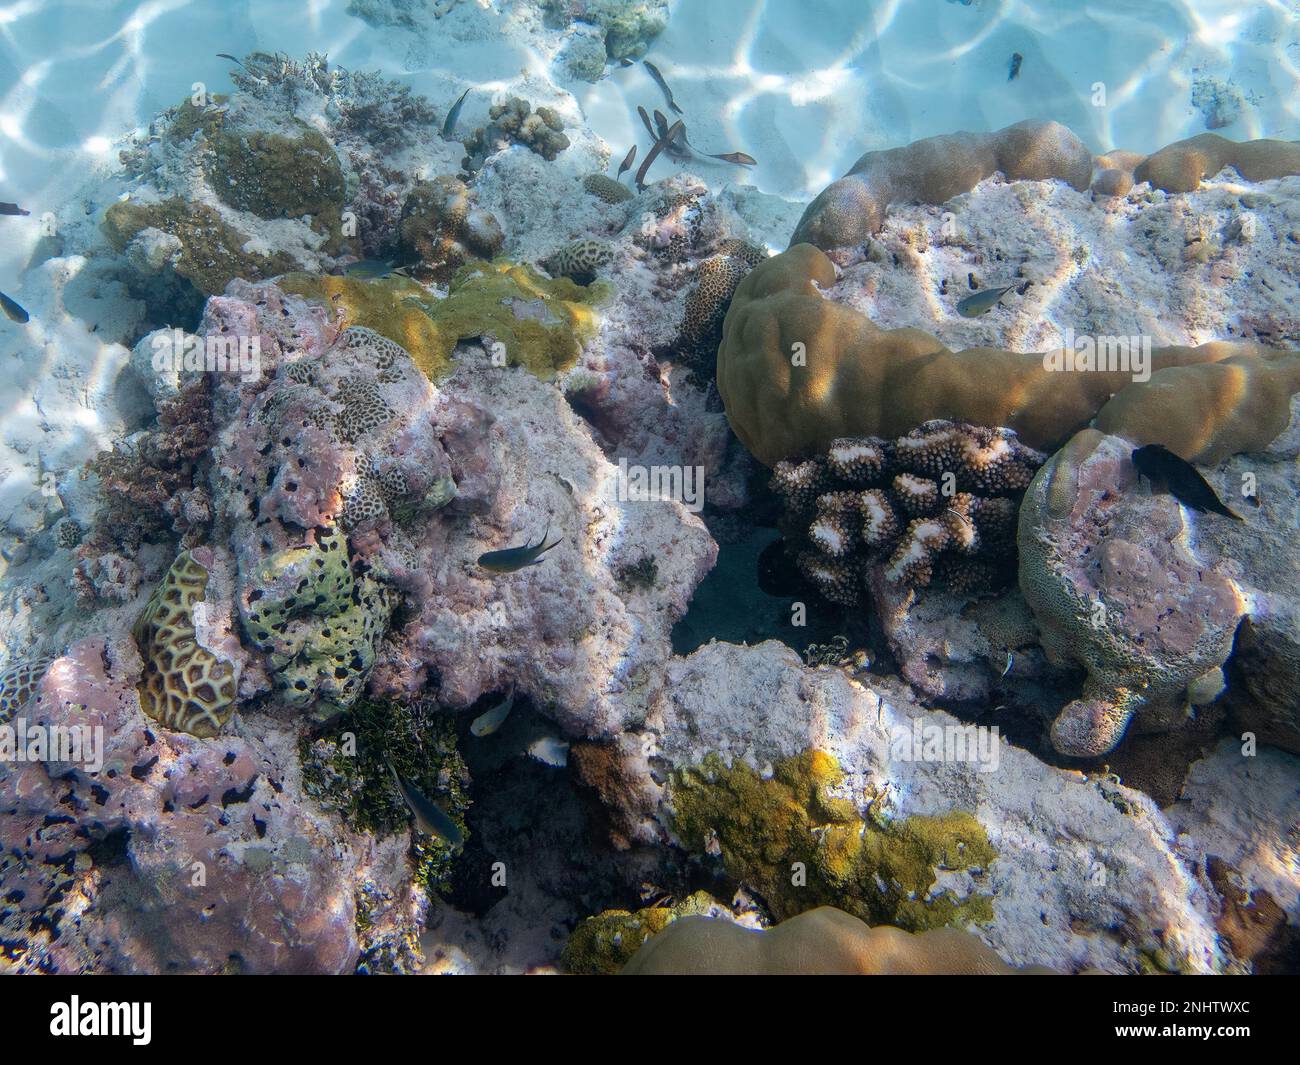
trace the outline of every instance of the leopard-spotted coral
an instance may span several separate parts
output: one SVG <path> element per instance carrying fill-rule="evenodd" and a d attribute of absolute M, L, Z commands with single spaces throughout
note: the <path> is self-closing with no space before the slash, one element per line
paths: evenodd
<path fill-rule="evenodd" d="M 733 238 L 720 243 L 718 253 L 700 262 L 696 270 L 696 282 L 686 301 L 684 319 L 676 346 L 680 356 L 692 369 L 696 376 L 707 380 L 715 376 L 717 351 L 722 337 L 722 327 L 731 298 L 746 275 L 767 257 L 765 249 Z"/>
<path fill-rule="evenodd" d="M 937 580 L 956 590 L 970 591 L 1011 576 L 1018 498 L 1045 457 L 1020 443 L 1011 431 L 933 420 L 892 442 L 871 438 L 841 438 L 833 441 L 825 457 L 777 463 L 771 485 L 787 506 L 783 527 L 800 570 L 828 600 L 848 606 L 861 601 L 872 568 L 879 566 L 889 582 L 920 587 Z"/>
<path fill-rule="evenodd" d="M 581 285 L 590 284 L 595 278 L 597 269 L 612 262 L 613 254 L 611 247 L 605 242 L 588 238 L 570 242 L 562 246 L 541 262 L 542 267 L 555 278 L 566 277 Z"/>
<path fill-rule="evenodd" d="M 0 673 L 0 724 L 10 720 L 32 698 L 45 674 L 56 658 L 49 656 L 42 656 L 37 658 L 21 661 Z"/>
<path fill-rule="evenodd" d="M 633 198 L 633 193 L 629 188 L 620 182 L 604 174 L 594 173 L 583 178 L 583 185 L 586 192 L 608 204 L 623 203 Z"/>
<path fill-rule="evenodd" d="M 234 663 L 222 659 L 198 642 L 194 610 L 204 599 L 210 573 L 191 552 L 186 550 L 177 557 L 132 631 L 145 664 L 138 690 L 143 711 L 150 717 L 169 728 L 205 738 L 215 736 L 231 716 L 237 701 L 238 669 Z"/>

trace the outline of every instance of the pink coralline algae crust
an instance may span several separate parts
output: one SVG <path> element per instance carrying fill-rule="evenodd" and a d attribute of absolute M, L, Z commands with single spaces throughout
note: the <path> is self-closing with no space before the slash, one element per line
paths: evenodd
<path fill-rule="evenodd" d="M 103 769 L 83 763 L 9 763 L 0 768 L 0 833 L 6 900 L 0 910 L 0 939 L 25 941 L 27 949 L 3 962 L 16 971 L 163 973 L 344 973 L 353 970 L 358 953 L 354 890 L 365 875 L 361 865 L 375 857 L 375 842 L 349 836 L 297 795 L 291 738 L 272 733 L 260 740 L 230 735 L 207 741 L 162 729 L 139 712 L 135 689 L 140 663 L 130 644 L 89 637 L 55 662 L 23 714 L 28 726 L 80 726 L 103 729 Z"/>

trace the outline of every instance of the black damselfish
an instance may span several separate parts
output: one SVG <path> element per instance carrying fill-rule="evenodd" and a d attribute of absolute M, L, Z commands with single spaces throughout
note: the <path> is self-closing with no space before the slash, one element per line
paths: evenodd
<path fill-rule="evenodd" d="M 1239 521 L 1244 520 L 1221 501 L 1214 489 L 1190 463 L 1160 444 L 1150 444 L 1133 450 L 1131 458 L 1138 471 L 1149 478 L 1155 486 L 1163 486 L 1183 504 L 1199 512 L 1213 512 Z"/>

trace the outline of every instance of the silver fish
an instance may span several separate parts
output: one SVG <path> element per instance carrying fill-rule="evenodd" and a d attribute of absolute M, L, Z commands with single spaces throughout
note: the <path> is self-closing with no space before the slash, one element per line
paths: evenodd
<path fill-rule="evenodd" d="M 450 110 L 447 115 L 442 130 L 442 135 L 444 139 L 450 139 L 453 137 L 456 125 L 464 102 L 471 88 L 467 88 Z"/>
<path fill-rule="evenodd" d="M 570 747 L 569 743 L 552 736 L 545 736 L 530 743 L 526 750 L 530 756 L 548 765 L 555 767 L 563 767 L 567 765 L 567 760 Z"/>
<path fill-rule="evenodd" d="M 471 723 L 470 730 L 473 735 L 477 737 L 487 736 L 497 731 L 509 715 L 512 709 L 515 696 L 513 691 L 509 696 L 496 706 L 479 716 Z"/>
<path fill-rule="evenodd" d="M 986 289 L 969 296 L 959 302 L 956 307 L 957 312 L 962 316 L 968 318 L 978 317 L 986 313 L 994 307 L 1006 293 L 1015 288 L 1015 284 Z"/>
<path fill-rule="evenodd" d="M 416 826 L 421 833 L 443 839 L 454 847 L 460 847 L 464 841 L 464 833 L 449 815 L 401 776 L 397 772 L 390 761 L 385 760 L 403 799 L 414 818 Z"/>
<path fill-rule="evenodd" d="M 650 61 L 642 61 L 644 65 L 652 78 L 663 92 L 668 107 L 676 114 L 685 114 L 675 102 L 671 91 L 659 70 Z"/>

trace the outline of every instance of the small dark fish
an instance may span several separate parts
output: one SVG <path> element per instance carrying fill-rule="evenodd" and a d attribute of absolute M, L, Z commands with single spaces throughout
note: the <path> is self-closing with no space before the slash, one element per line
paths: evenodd
<path fill-rule="evenodd" d="M 995 306 L 1005 294 L 1015 288 L 1015 284 L 985 289 L 961 300 L 956 307 L 957 312 L 963 317 L 972 318 L 983 315 Z"/>
<path fill-rule="evenodd" d="M 16 203 L 0 202 L 0 215 L 11 216 L 29 216 L 30 212 L 19 207 Z"/>
<path fill-rule="evenodd" d="M 617 173 L 617 179 L 621 179 L 622 175 L 629 169 L 635 160 L 637 152 L 637 146 L 634 144 L 625 157 L 620 166 Z"/>
<path fill-rule="evenodd" d="M 384 278 L 396 272 L 394 262 L 374 259 L 363 259 L 351 263 L 343 268 L 343 276 L 364 280 L 372 280 Z"/>
<path fill-rule="evenodd" d="M 684 123 L 679 119 L 658 139 L 643 161 L 636 175 L 636 185 L 639 191 L 644 188 L 644 178 L 653 162 L 664 149 L 674 141 L 679 134 L 684 132 Z"/>
<path fill-rule="evenodd" d="M 247 68 L 236 56 L 226 53 L 216 53 L 217 57 L 236 63 L 247 70 Z"/>
<path fill-rule="evenodd" d="M 742 152 L 733 152 L 729 153 L 713 155 L 709 157 L 733 164 L 747 166 L 752 166 L 756 165 L 756 160 L 747 154 Z"/>
<path fill-rule="evenodd" d="M 444 139 L 451 139 L 454 134 L 455 128 L 464 102 L 471 88 L 467 88 L 450 110 L 447 115 L 442 130 L 442 135 Z"/>
<path fill-rule="evenodd" d="M 1008 81 L 1014 80 L 1019 74 L 1023 60 L 1023 56 L 1019 53 L 1013 53 L 1010 61 Z"/>
<path fill-rule="evenodd" d="M 634 60 L 627 57 L 621 57 L 619 60 L 620 67 L 625 68 L 631 67 L 635 65 Z"/>
<path fill-rule="evenodd" d="M 659 135 L 652 124 L 648 113 L 643 106 L 637 106 L 638 113 L 641 118 L 646 129 L 652 139 L 657 139 Z"/>
<path fill-rule="evenodd" d="M 669 109 L 677 114 L 685 114 L 674 101 L 673 94 L 659 70 L 650 61 L 642 61 L 644 65 L 652 78 L 663 92 Z"/>
<path fill-rule="evenodd" d="M 1184 505 L 1199 512 L 1212 512 L 1240 521 L 1244 520 L 1221 501 L 1214 489 L 1191 463 L 1159 444 L 1150 444 L 1133 450 L 1131 458 L 1138 471 L 1150 479 L 1154 487 L 1159 486 L 1164 488 Z"/>
<path fill-rule="evenodd" d="M 488 552 L 481 555 L 477 561 L 480 566 L 494 573 L 503 574 L 511 573 L 532 565 L 537 565 L 544 561 L 540 556 L 561 542 L 563 537 L 551 543 L 546 543 L 550 527 L 536 544 L 530 543 L 517 547 Z"/>
<path fill-rule="evenodd" d="M 28 312 L 10 297 L 0 292 L 0 308 L 10 320 L 19 324 L 26 324 L 30 319 Z"/>
<path fill-rule="evenodd" d="M 463 832 L 447 813 L 396 772 L 391 762 L 385 759 L 402 797 L 413 816 L 418 830 L 426 835 L 438 837 L 457 848 L 464 844 Z"/>
<path fill-rule="evenodd" d="M 653 113 L 654 122 L 657 136 L 663 136 L 668 127 L 668 122 L 663 113 L 656 109 Z"/>

